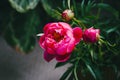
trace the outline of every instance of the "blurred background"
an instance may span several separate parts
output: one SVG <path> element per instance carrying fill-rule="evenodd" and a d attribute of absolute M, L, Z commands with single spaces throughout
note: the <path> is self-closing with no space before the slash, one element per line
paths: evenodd
<path fill-rule="evenodd" d="M 58 68 L 60 69 L 55 69 L 55 67 L 56 61 L 53 60 L 52 62 L 48 63 L 43 59 L 43 52 L 41 48 L 39 47 L 38 43 L 38 39 L 35 35 L 43 31 L 42 30 L 42 29 L 45 24 L 52 21 L 52 18 L 49 17 L 45 11 L 42 5 L 42 2 L 38 0 L 1 0 L 0 5 L 0 80 L 58 80 L 62 75 L 66 69 L 66 67 Z M 12 5 L 12 1 L 17 1 L 15 5 L 19 4 L 19 8 L 21 5 L 23 9 L 18 9 L 18 12 L 16 8 L 11 6 Z M 32 7 L 35 6 L 34 9 L 29 8 L 28 10 L 26 7 Z"/>
<path fill-rule="evenodd" d="M 59 79 L 67 68 L 68 66 L 67 64 L 66 66 L 59 68 L 55 69 L 56 60 L 55 62 L 53 59 L 53 61 L 49 63 L 45 62 L 42 56 L 43 52 L 38 43 L 39 37 L 36 37 L 36 34 L 41 33 L 44 25 L 49 22 L 56 21 L 58 21 L 60 17 L 56 14 L 53 13 L 56 11 L 52 11 L 52 8 L 57 9 L 62 5 L 64 0 L 1 0 L 0 5 L 0 80 L 59 80 Z M 119 12 L 120 12 L 120 0 L 104 0 L 104 3 L 108 3 L 109 4 Z M 81 3 L 82 0 L 76 0 L 76 2 Z M 119 60 L 116 60 L 116 62 L 119 66 Z M 93 0 L 96 2 L 100 2 L 100 0 Z M 119 22 L 120 22 L 120 20 L 116 20 Z M 116 17 L 119 18 L 119 17 L 120 16 Z M 54 18 L 55 16 L 56 18 L 56 19 Z M 120 27 L 120 25 L 117 26 Z M 120 29 L 120 28 L 116 28 L 118 29 Z M 119 41 L 120 39 L 120 38 L 118 39 Z"/>
<path fill-rule="evenodd" d="M 59 68 L 55 69 L 55 67 L 56 61 L 54 60 L 49 63 L 44 60 L 43 57 L 42 53 L 43 53 L 41 49 L 38 44 L 36 44 L 34 50 L 27 55 L 24 55 L 17 52 L 11 48 L 12 47 L 8 45 L 3 37 L 0 37 L 0 80 L 59 80 L 59 79 L 67 68 L 67 66 L 66 66 Z"/>

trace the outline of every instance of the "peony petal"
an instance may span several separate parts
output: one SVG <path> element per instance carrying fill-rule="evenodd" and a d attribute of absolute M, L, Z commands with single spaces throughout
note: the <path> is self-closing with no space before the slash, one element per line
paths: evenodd
<path fill-rule="evenodd" d="M 49 23 L 45 25 L 43 30 L 44 32 L 44 34 L 49 34 L 47 33 L 51 32 L 52 28 L 54 30 L 55 27 L 56 29 L 57 25 L 56 27 L 57 23 Z"/>
<path fill-rule="evenodd" d="M 75 42 L 74 38 L 71 38 L 71 40 L 68 45 L 67 49 L 67 53 L 71 53 L 73 50 L 75 46 Z"/>
<path fill-rule="evenodd" d="M 55 42 L 52 38 L 46 37 L 45 42 L 45 47 L 46 51 L 50 54 L 55 54 L 54 46 Z"/>
<path fill-rule="evenodd" d="M 100 29 L 96 29 L 96 33 L 99 34 L 100 34 Z"/>
<path fill-rule="evenodd" d="M 72 31 L 72 29 L 70 25 L 64 22 L 58 22 L 58 25 L 63 27 L 65 29 Z"/>
<path fill-rule="evenodd" d="M 40 37 L 39 41 L 39 45 L 44 49 L 45 49 L 45 41 L 44 43 L 45 39 L 45 36 L 44 35 Z"/>
<path fill-rule="evenodd" d="M 73 38 L 73 30 L 72 32 L 68 30 L 67 32 L 66 30 L 66 35 L 71 38 Z"/>
<path fill-rule="evenodd" d="M 89 32 L 89 39 L 91 43 L 93 43 L 97 41 L 96 38 L 97 40 L 96 35 L 96 33 L 95 32 L 91 32 L 90 34 Z"/>
<path fill-rule="evenodd" d="M 65 55 L 67 52 L 67 46 L 69 45 L 66 44 L 62 44 L 64 45 L 59 46 L 57 50 L 56 51 L 58 55 Z"/>
<path fill-rule="evenodd" d="M 83 35 L 83 39 L 85 42 L 94 43 L 98 41 L 99 37 L 100 30 L 99 29 L 95 29 L 92 27 L 90 28 L 89 28 L 85 30 L 84 29 Z"/>
<path fill-rule="evenodd" d="M 45 39 L 45 43 L 46 47 L 54 48 L 54 44 L 56 43 L 54 39 L 47 37 Z"/>
<path fill-rule="evenodd" d="M 73 28 L 73 34 L 76 41 L 76 43 L 77 45 L 80 41 L 82 37 L 82 29 L 78 27 L 74 27 L 76 28 Z"/>
<path fill-rule="evenodd" d="M 47 52 L 46 50 L 44 53 L 44 59 L 48 62 L 52 60 L 55 56 L 48 53 Z"/>
<path fill-rule="evenodd" d="M 55 53 L 54 49 L 47 47 L 46 50 L 49 54 L 54 55 Z"/>
<path fill-rule="evenodd" d="M 56 56 L 56 60 L 59 62 L 63 62 L 67 61 L 70 57 L 70 55 L 66 54 L 68 55 L 64 55 L 62 56 L 58 55 Z"/>

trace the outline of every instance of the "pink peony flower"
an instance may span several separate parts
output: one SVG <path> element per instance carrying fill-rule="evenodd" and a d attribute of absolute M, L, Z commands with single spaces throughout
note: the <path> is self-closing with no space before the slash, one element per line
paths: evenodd
<path fill-rule="evenodd" d="M 95 29 L 92 27 L 90 28 L 89 28 L 85 30 L 84 29 L 83 35 L 83 39 L 84 41 L 89 43 L 93 43 L 97 42 L 100 36 L 99 33 L 100 35 L 100 30 L 99 29 Z"/>
<path fill-rule="evenodd" d="M 72 10 L 66 9 L 67 10 L 63 11 L 62 16 L 63 19 L 67 21 L 71 20 L 74 16 L 74 12 L 73 14 Z"/>
<path fill-rule="evenodd" d="M 72 51 L 73 51 L 76 44 L 80 42 L 82 36 L 80 35 L 82 35 L 82 31 L 81 28 L 77 27 L 73 29 L 71 27 L 69 24 L 62 22 L 56 22 L 52 23 L 49 23 L 44 26 L 44 34 L 42 34 L 42 36 L 40 38 L 39 42 L 40 46 L 44 49 L 44 59 L 49 62 L 50 61 L 54 58 L 57 58 L 55 59 L 59 62 L 63 62 L 69 59 L 70 56 Z"/>

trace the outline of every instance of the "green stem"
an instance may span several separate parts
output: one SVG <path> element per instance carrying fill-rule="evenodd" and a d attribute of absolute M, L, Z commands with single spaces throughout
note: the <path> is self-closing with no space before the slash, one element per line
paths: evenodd
<path fill-rule="evenodd" d="M 70 0 L 68 0 L 68 7 L 70 10 Z"/>
<path fill-rule="evenodd" d="M 101 45 L 97 46 L 99 47 L 98 51 L 99 49 L 99 58 L 102 62 L 103 58 L 103 56 L 102 58 L 103 54 L 102 50 Z"/>
<path fill-rule="evenodd" d="M 75 80 L 79 80 L 77 74 L 77 67 L 79 60 L 79 58 L 75 65 L 74 70 L 74 72 Z"/>
<path fill-rule="evenodd" d="M 79 26 L 85 29 L 86 28 L 84 24 L 79 20 L 78 20 L 75 18 L 73 18 L 74 21 L 78 23 Z"/>

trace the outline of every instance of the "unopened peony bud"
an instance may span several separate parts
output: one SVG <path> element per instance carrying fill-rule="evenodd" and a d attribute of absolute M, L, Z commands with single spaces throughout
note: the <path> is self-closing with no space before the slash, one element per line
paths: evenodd
<path fill-rule="evenodd" d="M 95 29 L 92 27 L 90 28 L 89 28 L 85 30 L 84 29 L 83 36 L 83 40 L 86 42 L 90 43 L 94 43 L 98 41 L 100 36 L 99 33 L 100 35 L 100 30 L 99 29 Z"/>
<path fill-rule="evenodd" d="M 63 10 L 62 17 L 63 19 L 67 21 L 72 20 L 70 19 L 74 18 L 74 13 L 71 11 L 73 10 L 67 9 L 64 11 Z"/>

